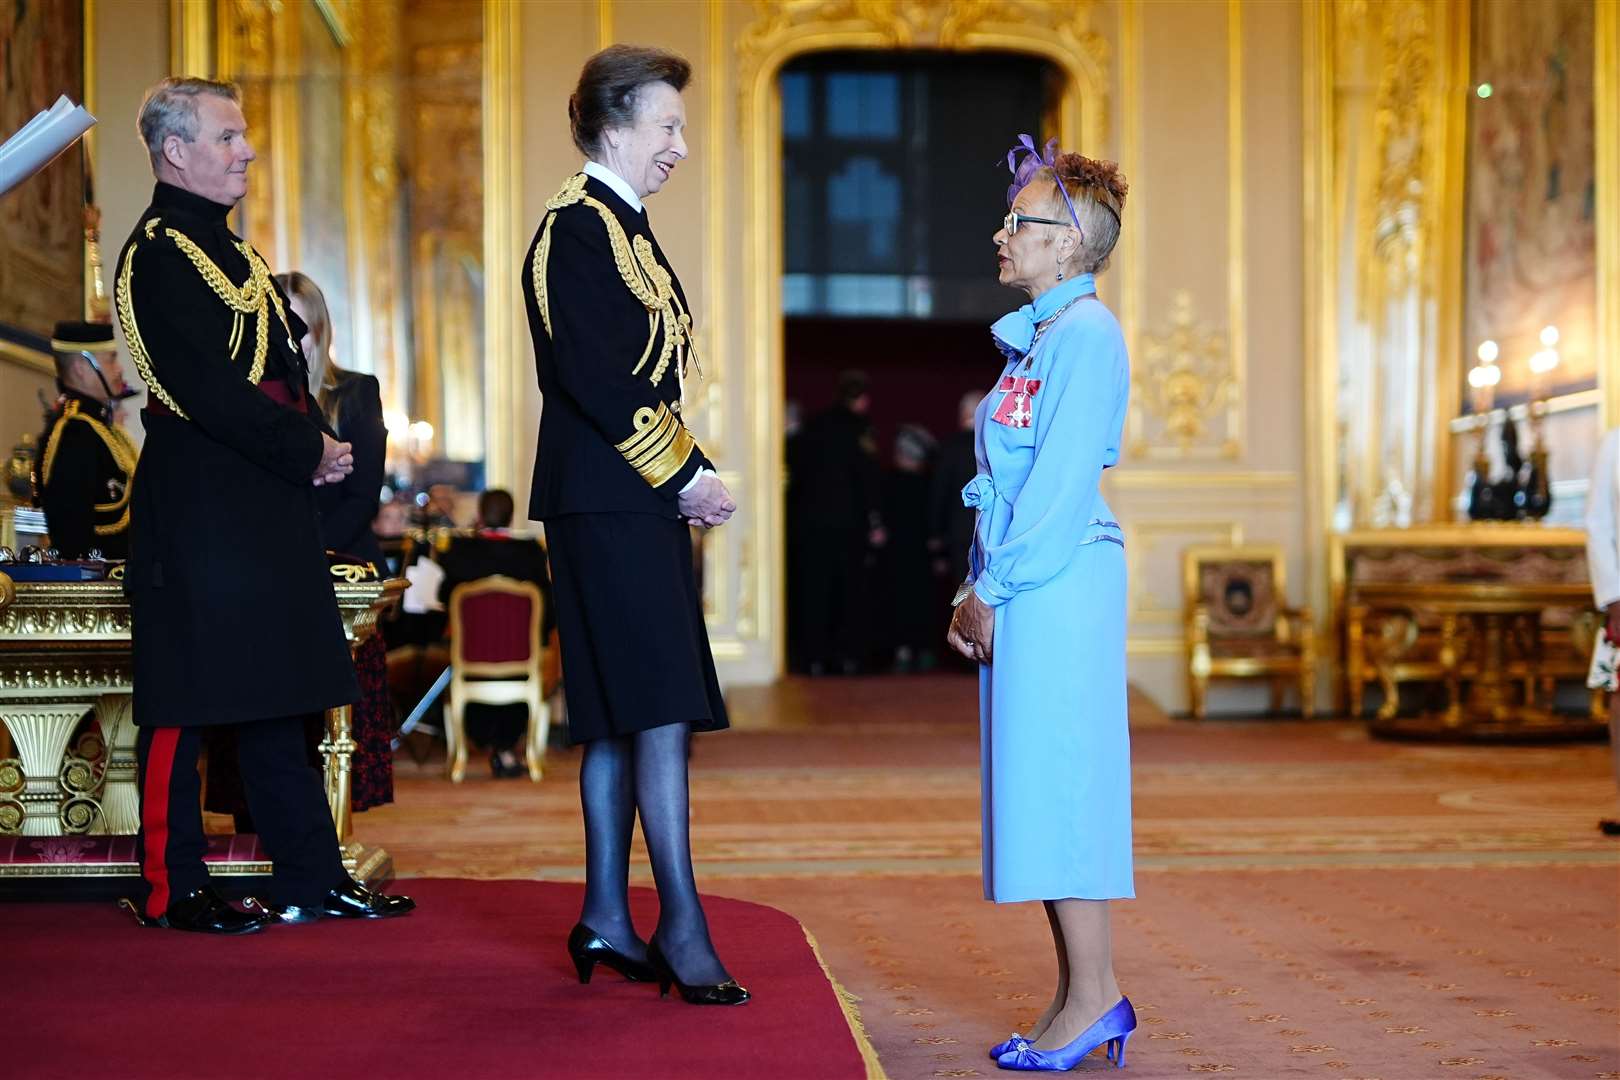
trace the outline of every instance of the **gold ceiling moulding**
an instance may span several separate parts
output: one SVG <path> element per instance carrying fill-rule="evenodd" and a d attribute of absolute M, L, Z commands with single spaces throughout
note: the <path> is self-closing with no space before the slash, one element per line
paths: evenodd
<path fill-rule="evenodd" d="M 1058 134 L 1064 145 L 1099 147 L 1107 142 L 1111 54 L 1108 42 L 1092 25 L 1101 4 L 1093 0 L 951 0 L 946 4 L 904 0 L 755 0 L 753 20 L 736 41 L 740 143 L 736 152 L 748 210 L 744 252 L 746 385 L 739 388 L 740 400 L 748 402 L 747 487 L 738 500 L 754 508 L 749 529 L 739 541 L 737 634 L 768 643 L 770 669 L 779 673 L 784 663 L 785 619 L 783 612 L 784 510 L 780 481 L 784 386 L 781 294 L 783 211 L 781 183 L 779 70 L 797 56 L 831 50 L 932 48 L 959 51 L 995 50 L 1032 55 L 1051 61 L 1066 74 Z"/>

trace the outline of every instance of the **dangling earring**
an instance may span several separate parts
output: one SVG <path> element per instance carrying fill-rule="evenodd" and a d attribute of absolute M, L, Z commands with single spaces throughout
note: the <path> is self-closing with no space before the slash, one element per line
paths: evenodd
<path fill-rule="evenodd" d="M 1058 266 L 1057 275 L 1057 279 L 1060 283 L 1064 277 L 1061 265 L 1061 262 Z"/>

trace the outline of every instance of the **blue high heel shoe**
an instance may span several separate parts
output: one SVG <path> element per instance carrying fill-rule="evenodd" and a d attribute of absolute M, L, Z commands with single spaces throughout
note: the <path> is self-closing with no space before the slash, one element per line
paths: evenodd
<path fill-rule="evenodd" d="M 1066 1046 L 1048 1051 L 1038 1050 L 1024 1040 L 1017 1040 L 1012 1049 L 998 1058 L 999 1068 L 1016 1071 L 1067 1071 L 1076 1067 L 1099 1046 L 1107 1044 L 1107 1055 L 1117 1068 L 1124 1068 L 1126 1042 L 1137 1026 L 1136 1016 L 1128 998 L 1123 998 L 1077 1038 Z"/>
<path fill-rule="evenodd" d="M 998 1060 L 1000 1056 L 1013 1050 L 1018 1043 L 1026 1041 L 1020 1033 L 1014 1032 L 1009 1039 L 990 1048 L 988 1054 L 991 1060 Z"/>

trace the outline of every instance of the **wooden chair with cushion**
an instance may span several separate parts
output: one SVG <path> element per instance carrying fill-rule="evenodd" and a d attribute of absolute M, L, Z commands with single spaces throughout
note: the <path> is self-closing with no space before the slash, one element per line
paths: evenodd
<path fill-rule="evenodd" d="M 1208 685 L 1212 678 L 1269 679 L 1271 711 L 1280 710 L 1285 687 L 1291 683 L 1297 688 L 1304 718 L 1312 716 L 1315 688 L 1315 647 L 1311 611 L 1286 607 L 1285 561 L 1281 547 L 1274 544 L 1237 547 L 1193 546 L 1184 552 L 1185 629 L 1191 710 L 1196 719 L 1206 719 Z"/>
<path fill-rule="evenodd" d="M 524 756 L 531 781 L 540 781 L 549 719 L 544 686 L 544 652 L 541 634 L 544 601 L 536 584 L 493 575 L 456 586 L 449 598 L 451 673 L 446 712 L 447 770 L 451 781 L 460 783 L 464 777 L 468 753 L 464 710 L 469 703 L 492 705 L 526 704 L 529 716 Z"/>

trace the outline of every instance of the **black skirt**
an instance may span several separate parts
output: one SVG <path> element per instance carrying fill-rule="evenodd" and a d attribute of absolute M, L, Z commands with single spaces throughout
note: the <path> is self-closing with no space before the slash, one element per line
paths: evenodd
<path fill-rule="evenodd" d="M 722 730 L 729 724 L 713 661 L 694 572 L 692 543 L 688 526 L 680 520 L 635 513 L 596 513 L 559 516 L 544 522 L 552 575 L 570 738 L 575 744 L 609 736 L 625 735 L 673 723 L 690 722 L 694 731 Z"/>

